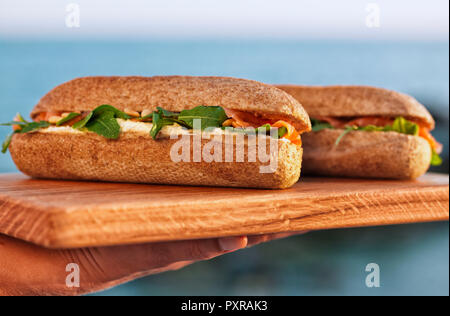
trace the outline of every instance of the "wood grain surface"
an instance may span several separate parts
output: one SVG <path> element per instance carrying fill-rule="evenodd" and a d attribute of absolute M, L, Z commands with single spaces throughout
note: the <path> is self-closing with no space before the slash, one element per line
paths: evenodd
<path fill-rule="evenodd" d="M 51 248 L 65 248 L 114 245 L 158 241 L 205 238 L 238 235 L 248 235 L 289 231 L 312 230 L 449 220 L 449 175 L 428 174 L 414 181 L 372 180 L 325 178 L 304 178 L 290 190 L 268 190 L 129 184 L 43 180 L 31 179 L 19 174 L 0 174 L 0 233 L 5 234 Z"/>

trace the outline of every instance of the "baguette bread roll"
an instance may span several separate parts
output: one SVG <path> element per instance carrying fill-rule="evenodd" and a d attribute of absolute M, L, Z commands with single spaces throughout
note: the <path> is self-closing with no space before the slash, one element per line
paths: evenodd
<path fill-rule="evenodd" d="M 125 133 L 117 140 L 109 140 L 91 132 L 77 133 L 55 132 L 51 133 L 38 132 L 14 135 L 10 150 L 13 159 L 20 171 L 32 177 L 54 179 L 106 181 L 115 182 L 150 183 L 213 186 L 248 187 L 281 189 L 290 187 L 299 180 L 302 156 L 302 148 L 286 141 L 278 140 L 278 149 L 276 153 L 277 165 L 275 172 L 269 173 L 261 173 L 260 167 L 270 165 L 259 161 L 249 162 L 248 139 L 244 138 L 244 161 L 225 162 L 225 148 L 229 143 L 222 135 L 222 162 L 193 162 L 193 136 L 190 136 L 190 162 L 174 162 L 171 158 L 171 148 L 178 141 L 173 139 L 166 139 L 154 140 L 148 135 Z M 231 144 L 234 155 L 236 155 L 237 141 Z M 203 139 L 202 146 L 211 141 Z M 264 146 L 270 147 L 267 142 Z"/>
<path fill-rule="evenodd" d="M 326 129 L 319 132 L 309 133 L 303 137 L 304 152 L 303 159 L 303 174 L 310 174 L 332 176 L 401 179 L 414 179 L 425 173 L 429 168 L 431 157 L 431 148 L 427 141 L 420 137 L 390 132 L 369 132 L 359 131 L 351 132 L 341 139 L 339 146 L 335 146 L 336 141 L 344 130 L 336 130 Z"/>
<path fill-rule="evenodd" d="M 276 139 L 277 149 L 270 153 L 278 166 L 271 172 L 260 172 L 271 163 L 249 158 L 249 136 L 245 136 L 243 140 L 235 135 L 232 143 L 224 134 L 220 136 L 223 148 L 221 161 L 209 162 L 193 162 L 193 151 L 194 131 L 187 132 L 190 139 L 190 161 L 174 161 L 171 156 L 171 150 L 178 140 L 165 137 L 153 139 L 150 135 L 149 123 L 139 123 L 147 126 L 147 130 L 138 132 L 131 129 L 121 130 L 119 138 L 114 140 L 108 139 L 91 132 L 74 130 L 70 127 L 49 127 L 34 132 L 14 135 L 10 145 L 11 156 L 19 170 L 32 177 L 54 179 L 147 183 L 268 188 L 288 188 L 299 180 L 303 152 L 301 147 L 284 139 Z M 310 130 L 311 124 L 307 114 L 298 101 L 283 91 L 272 86 L 248 80 L 218 77 L 192 77 L 173 76 L 169 77 L 89 77 L 72 80 L 55 88 L 42 98 L 30 114 L 34 120 L 46 113 L 88 112 L 103 104 L 109 104 L 122 111 L 129 110 L 139 112 L 146 110 L 153 111 L 159 106 L 169 111 L 178 112 L 198 106 L 219 106 L 273 120 L 283 119 L 302 132 Z M 225 147 L 232 148 L 235 156 L 238 148 L 244 148 L 244 162 L 234 159 L 230 162 L 225 162 Z M 256 151 L 263 145 L 269 149 L 271 136 L 266 136 L 257 144 Z M 201 139 L 202 148 L 213 140 Z"/>
<path fill-rule="evenodd" d="M 308 174 L 335 176 L 373 178 L 406 179 L 414 179 L 424 174 L 430 166 L 432 151 L 429 143 L 422 137 L 409 135 L 393 132 L 380 132 L 354 131 L 344 136 L 337 146 L 335 144 L 344 129 L 325 129 L 318 132 L 312 132 L 303 136 L 304 155 L 303 160 L 303 173 Z M 328 86 L 324 87 L 285 85 L 277 85 L 277 87 L 289 93 L 301 103 L 312 119 L 316 118 L 327 117 L 349 119 L 363 117 L 385 117 L 393 119 L 400 116 L 417 123 L 421 126 L 431 130 L 435 125 L 434 119 L 424 106 L 412 97 L 404 94 L 380 88 L 359 86 Z"/>

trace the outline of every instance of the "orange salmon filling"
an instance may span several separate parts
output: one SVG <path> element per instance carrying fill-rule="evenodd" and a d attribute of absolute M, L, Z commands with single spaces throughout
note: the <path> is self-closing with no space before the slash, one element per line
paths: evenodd
<path fill-rule="evenodd" d="M 265 118 L 260 117 L 254 114 L 241 111 L 233 110 L 224 107 L 227 116 L 232 118 L 226 123 L 236 128 L 257 127 L 262 126 L 268 124 L 275 128 L 284 127 L 287 129 L 287 133 L 281 138 L 287 139 L 294 144 L 298 145 L 302 145 L 300 133 L 296 130 L 294 126 L 287 122 L 283 120 L 272 120 Z"/>

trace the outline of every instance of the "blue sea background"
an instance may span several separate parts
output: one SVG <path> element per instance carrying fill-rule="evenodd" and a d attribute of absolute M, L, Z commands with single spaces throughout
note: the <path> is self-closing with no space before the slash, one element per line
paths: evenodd
<path fill-rule="evenodd" d="M 443 166 L 432 169 L 448 174 L 449 123 L 449 42 L 363 41 L 312 40 L 306 41 L 268 40 L 197 40 L 101 41 L 97 40 L 61 41 L 0 39 L 0 122 L 8 122 L 18 111 L 26 115 L 43 95 L 56 85 L 76 77 L 92 75 L 215 75 L 247 78 L 269 83 L 292 83 L 314 85 L 349 84 L 380 86 L 411 94 L 428 107 L 437 120 L 436 138 L 445 145 Z M 126 284 L 100 294 L 105 295 L 255 295 L 263 294 L 278 295 L 449 295 L 449 236 L 448 223 L 430 223 L 413 225 L 322 231 L 272 242 L 205 262 L 198 263 L 179 271 L 152 276 Z M 381 288 L 373 289 L 365 287 L 366 265 L 373 262 L 381 266 Z M 16 168 L 8 155 L 0 155 L 0 172 L 17 172 Z M 4 138 L 9 132 L 8 128 L 0 128 L 0 137 Z"/>

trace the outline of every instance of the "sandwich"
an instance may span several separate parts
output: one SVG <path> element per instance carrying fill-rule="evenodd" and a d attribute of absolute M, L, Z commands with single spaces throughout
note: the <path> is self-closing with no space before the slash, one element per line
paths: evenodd
<path fill-rule="evenodd" d="M 58 86 L 43 97 L 31 112 L 31 121 L 18 114 L 13 121 L 2 125 L 12 126 L 13 130 L 3 144 L 3 152 L 10 151 L 13 160 L 19 170 L 34 178 L 120 182 L 266 188 L 288 188 L 297 182 L 300 176 L 302 153 L 301 134 L 311 129 L 311 123 L 307 114 L 298 101 L 286 93 L 272 86 L 249 80 L 219 77 L 160 76 L 156 77 L 88 77 L 75 79 Z"/>
<path fill-rule="evenodd" d="M 358 86 L 327 86 L 323 87 L 284 85 L 276 86 L 287 92 L 300 102 L 311 117 L 313 131 L 303 137 L 304 154 L 303 159 L 303 172 L 309 174 L 352 177 L 403 179 L 414 179 L 425 173 L 431 165 L 438 165 L 443 162 L 439 156 L 442 147 L 429 132 L 435 128 L 435 121 L 425 107 L 412 97 L 404 94 L 379 88 Z"/>

